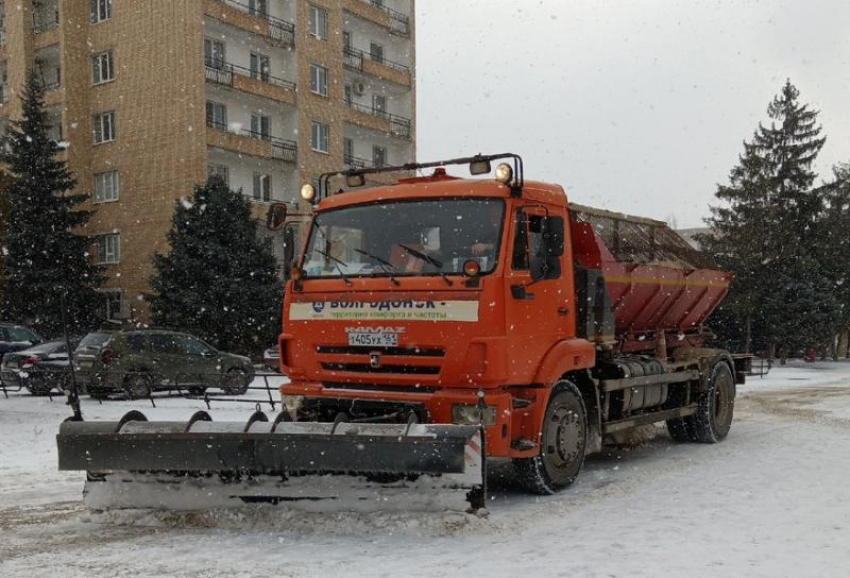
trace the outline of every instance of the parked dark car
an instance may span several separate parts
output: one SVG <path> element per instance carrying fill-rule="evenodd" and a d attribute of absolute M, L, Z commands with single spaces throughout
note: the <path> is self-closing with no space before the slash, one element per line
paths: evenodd
<path fill-rule="evenodd" d="M 116 332 L 117 330 L 113 328 L 102 328 L 88 333 L 79 343 L 74 352 L 74 375 L 78 388 L 86 392 L 92 375 L 91 370 L 95 360 L 100 356 L 101 349 Z"/>
<path fill-rule="evenodd" d="M 20 351 L 45 342 L 44 339 L 31 329 L 27 327 L 19 325 L 7 323 L 0 323 L 0 360 L 6 353 Z"/>
<path fill-rule="evenodd" d="M 236 395 L 244 394 L 253 378 L 254 370 L 250 358 L 219 351 L 201 340 L 185 333 L 161 330 L 145 329 L 141 330 L 119 331 L 111 335 L 94 359 L 80 357 L 78 362 L 81 370 L 90 372 L 92 376 L 87 388 L 90 396 L 97 398 L 103 398 L 116 393 L 123 393 L 132 399 L 146 397 L 156 390 L 177 390 L 194 394 L 201 394 L 210 388 L 220 388 L 226 393 Z"/>
<path fill-rule="evenodd" d="M 23 386 L 34 395 L 48 395 L 53 391 L 59 394 L 66 383 L 66 379 L 69 375 L 69 360 L 67 344 L 63 339 L 43 343 L 22 351 L 6 353 L 0 365 L 0 379 L 5 387 Z M 75 339 L 70 342 L 73 349 L 80 339 Z"/>

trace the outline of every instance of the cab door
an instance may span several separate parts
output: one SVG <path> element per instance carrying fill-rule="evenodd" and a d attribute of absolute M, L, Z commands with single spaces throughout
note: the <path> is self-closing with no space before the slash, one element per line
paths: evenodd
<path fill-rule="evenodd" d="M 574 298 L 567 282 L 563 245 L 564 209 L 536 204 L 522 204 L 515 207 L 512 217 L 510 253 L 506 271 L 506 314 L 510 380 L 518 384 L 531 383 L 544 356 L 555 343 L 563 339 L 569 333 L 568 322 Z M 552 231 L 561 227 L 561 254 L 551 245 Z"/>

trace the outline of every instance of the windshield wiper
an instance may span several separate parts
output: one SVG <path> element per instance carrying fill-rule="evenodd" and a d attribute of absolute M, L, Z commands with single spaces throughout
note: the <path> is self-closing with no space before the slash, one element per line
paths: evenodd
<path fill-rule="evenodd" d="M 419 259 L 434 266 L 443 279 L 449 286 L 453 286 L 453 282 L 448 277 L 446 273 L 442 269 L 443 263 L 435 258 L 401 243 L 397 243 L 398 246 L 406 250 L 410 254 Z"/>
<path fill-rule="evenodd" d="M 347 285 L 351 286 L 353 284 L 343 271 L 340 265 L 344 266 L 347 268 L 349 265 L 343 261 L 335 257 L 328 253 L 318 249 L 313 249 L 318 253 L 322 255 L 328 259 L 335 262 L 336 268 L 340 274 L 341 277 Z"/>
<path fill-rule="evenodd" d="M 391 282 L 397 286 L 401 284 L 395 279 L 394 273 L 395 271 L 395 266 L 388 261 L 380 257 L 366 251 L 356 248 L 353 250 L 374 260 L 375 261 L 385 267 L 385 268 L 390 275 Z"/>

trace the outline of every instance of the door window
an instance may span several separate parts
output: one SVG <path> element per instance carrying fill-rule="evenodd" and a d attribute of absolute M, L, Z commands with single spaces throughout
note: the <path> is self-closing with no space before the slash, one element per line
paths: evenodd
<path fill-rule="evenodd" d="M 128 348 L 131 352 L 138 353 L 143 353 L 149 350 L 149 341 L 147 335 L 137 334 L 127 336 L 126 343 Z"/>
<path fill-rule="evenodd" d="M 546 254 L 546 247 L 544 240 L 546 214 L 520 209 L 516 214 L 516 232 L 514 240 L 512 263 L 512 269 L 520 271 L 531 271 L 535 277 L 543 273 L 539 278 L 552 279 L 560 277 L 560 258 Z M 548 217 L 553 220 L 561 217 Z"/>
<path fill-rule="evenodd" d="M 175 354 L 180 353 L 175 337 L 173 335 L 165 334 L 155 334 L 150 336 L 151 348 L 154 353 L 171 354 Z"/>
<path fill-rule="evenodd" d="M 212 357 L 216 352 L 213 348 L 196 339 L 184 336 L 177 337 L 177 339 L 180 344 L 182 349 L 185 354 L 189 355 L 207 357 Z"/>

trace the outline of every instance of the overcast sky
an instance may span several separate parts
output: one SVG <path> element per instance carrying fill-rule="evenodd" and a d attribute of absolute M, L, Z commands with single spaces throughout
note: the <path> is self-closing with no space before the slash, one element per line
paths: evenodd
<path fill-rule="evenodd" d="M 801 90 L 801 100 L 818 108 L 827 141 L 815 169 L 825 178 L 834 163 L 850 161 L 850 4 L 845 0 L 698 1 L 481 0 L 417 0 L 418 157 L 419 161 L 482 152 L 516 152 L 524 157 L 527 178 L 559 182 L 576 202 L 665 220 L 672 213 L 681 227 L 701 226 L 718 182 L 727 182 L 728 174 L 759 122 L 767 122 L 766 106 L 788 77 Z"/>

